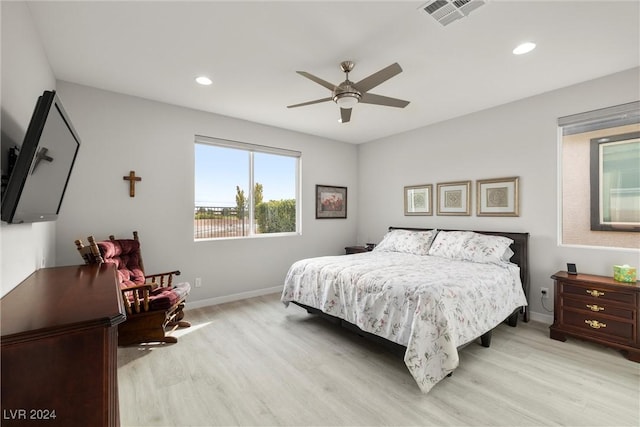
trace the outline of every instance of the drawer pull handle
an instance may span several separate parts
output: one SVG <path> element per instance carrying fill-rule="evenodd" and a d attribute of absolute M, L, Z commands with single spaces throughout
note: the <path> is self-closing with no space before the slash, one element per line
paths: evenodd
<path fill-rule="evenodd" d="M 603 311 L 606 309 L 603 307 L 599 307 L 601 306 L 588 304 L 585 306 L 590 309 L 590 310 L 596 312 Z"/>
<path fill-rule="evenodd" d="M 599 292 L 601 291 L 587 289 L 586 292 L 590 295 L 594 297 L 604 296 L 606 294 L 603 292 Z"/>
<path fill-rule="evenodd" d="M 605 328 L 607 324 L 599 322 L 595 320 L 585 320 L 585 323 L 589 325 L 591 328 L 596 329 Z"/>

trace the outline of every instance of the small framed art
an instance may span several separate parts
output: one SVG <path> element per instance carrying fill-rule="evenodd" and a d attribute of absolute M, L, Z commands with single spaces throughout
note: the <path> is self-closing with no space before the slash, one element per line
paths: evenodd
<path fill-rule="evenodd" d="M 426 185 L 406 186 L 404 188 L 404 215 L 406 216 L 433 215 L 432 204 L 432 194 L 433 184 L 424 184 Z"/>
<path fill-rule="evenodd" d="M 451 215 L 468 216 L 471 214 L 470 205 L 470 200 L 471 181 L 460 181 L 456 182 L 437 183 L 437 215 Z"/>
<path fill-rule="evenodd" d="M 519 216 L 519 191 L 518 189 L 519 177 L 509 177 L 507 178 L 489 179 L 476 181 L 477 187 L 476 191 L 477 195 L 477 216 Z"/>
<path fill-rule="evenodd" d="M 343 187 L 320 185 L 316 185 L 316 219 L 347 218 L 347 187 Z"/>

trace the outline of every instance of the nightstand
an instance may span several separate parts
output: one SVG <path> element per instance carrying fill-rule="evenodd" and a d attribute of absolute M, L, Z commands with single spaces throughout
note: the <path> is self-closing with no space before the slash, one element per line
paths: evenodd
<path fill-rule="evenodd" d="M 352 254 L 366 252 L 368 252 L 367 248 L 364 246 L 347 246 L 349 247 L 345 247 L 345 252 L 347 255 Z"/>
<path fill-rule="evenodd" d="M 640 285 L 636 283 L 624 283 L 615 281 L 609 277 L 584 274 L 570 275 L 562 270 L 550 277 L 555 281 L 554 322 L 550 329 L 550 338 L 565 341 L 570 336 L 591 341 L 624 351 L 629 360 L 640 362 L 640 340 L 639 336 L 640 320 Z"/>

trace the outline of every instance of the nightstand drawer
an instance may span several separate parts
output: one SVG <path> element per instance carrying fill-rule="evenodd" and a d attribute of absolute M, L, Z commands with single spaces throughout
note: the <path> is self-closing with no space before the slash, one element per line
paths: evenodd
<path fill-rule="evenodd" d="M 634 312 L 632 307 L 628 308 L 622 307 L 619 305 L 613 305 L 613 303 L 605 301 L 593 301 L 593 299 L 581 299 L 567 298 L 565 295 L 562 302 L 562 307 L 568 307 L 584 311 L 586 315 L 593 313 L 597 313 L 620 318 L 623 319 L 633 320 Z"/>
<path fill-rule="evenodd" d="M 563 312 L 563 321 L 565 325 L 577 328 L 584 331 L 587 331 L 595 336 L 601 333 L 609 341 L 613 341 L 625 343 L 634 341 L 634 328 L 631 322 L 625 322 L 606 317 L 588 313 L 579 312 L 568 309 Z"/>
<path fill-rule="evenodd" d="M 635 302 L 635 293 L 631 290 L 628 292 L 613 290 L 603 287 L 599 287 L 596 285 L 587 286 L 583 285 L 575 285 L 567 283 L 563 283 L 561 292 L 566 295 L 573 295 L 590 298 L 594 301 L 611 301 L 626 304 L 633 306 Z"/>

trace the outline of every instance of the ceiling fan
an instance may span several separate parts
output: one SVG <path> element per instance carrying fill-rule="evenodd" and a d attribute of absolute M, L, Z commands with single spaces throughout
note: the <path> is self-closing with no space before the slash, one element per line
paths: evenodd
<path fill-rule="evenodd" d="M 319 84 L 332 91 L 332 96 L 289 106 L 286 108 L 294 108 L 333 100 L 340 108 L 341 115 L 340 122 L 345 123 L 350 121 L 351 113 L 352 108 L 358 103 L 372 104 L 392 107 L 403 108 L 409 104 L 409 101 L 368 93 L 368 91 L 400 73 L 402 69 L 398 63 L 394 63 L 363 79 L 356 83 L 349 80 L 349 74 L 356 64 L 351 61 L 344 61 L 339 64 L 341 69 L 346 75 L 346 79 L 338 85 L 335 85 L 304 71 L 297 71 L 297 73 Z"/>

